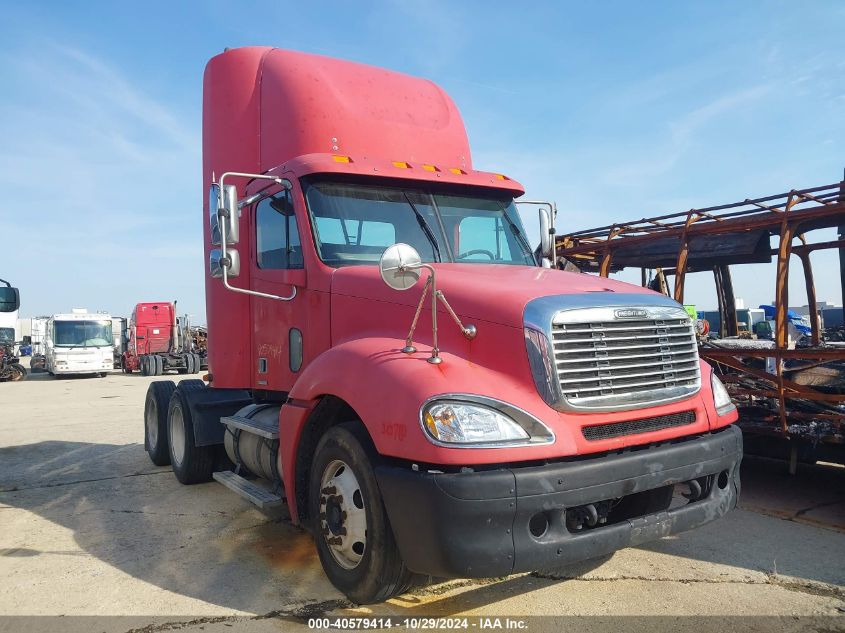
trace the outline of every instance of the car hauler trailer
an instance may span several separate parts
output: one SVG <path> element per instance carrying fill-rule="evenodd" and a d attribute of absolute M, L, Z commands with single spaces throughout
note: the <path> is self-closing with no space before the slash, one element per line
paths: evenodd
<path fill-rule="evenodd" d="M 835 340 L 827 340 L 819 318 L 811 254 L 821 251 L 845 248 L 845 238 L 826 240 L 821 232 L 841 227 L 845 219 L 845 180 L 835 183 L 785 192 L 727 204 L 689 210 L 558 235 L 556 256 L 586 272 L 596 272 L 602 276 L 631 267 L 641 269 L 643 286 L 650 270 L 655 275 L 653 283 L 669 294 L 668 278 L 674 278 L 674 299 L 683 303 L 686 281 L 690 274 L 712 275 L 718 311 L 714 311 L 714 335 L 700 339 L 699 355 L 711 363 L 737 403 L 748 453 L 787 458 L 794 474 L 798 461 L 812 462 L 818 460 L 845 463 L 845 346 Z M 773 264 L 775 304 L 751 311 L 737 308 L 731 271 L 744 264 Z M 800 260 L 808 304 L 807 324 L 789 308 L 790 262 L 794 254 Z M 840 259 L 840 278 L 845 286 L 845 258 Z"/>
<path fill-rule="evenodd" d="M 55 314 L 48 319 L 46 327 L 45 350 L 45 368 L 50 375 L 97 375 L 104 377 L 113 367 L 113 352 L 114 348 L 111 316 L 105 313 L 89 313 L 86 309 L 74 308 L 71 313 Z"/>
<path fill-rule="evenodd" d="M 534 258 L 513 203 L 524 189 L 506 175 L 474 170 L 462 120 L 451 98 L 431 82 L 364 65 L 279 49 L 251 47 L 226 51 L 210 60 L 204 77 L 203 176 L 209 195 L 204 233 L 209 354 L 208 381 L 153 381 L 145 402 L 146 449 L 155 464 L 169 464 L 185 485 L 215 479 L 263 507 L 286 502 L 293 522 L 311 529 L 324 570 L 334 585 L 359 604 L 382 600 L 405 590 L 416 576 L 486 577 L 564 565 L 707 523 L 736 505 L 742 444 L 734 407 L 708 365 L 700 361 L 689 315 L 672 299 L 636 286 L 547 268 L 552 254 L 549 212 L 541 210 L 543 258 Z"/>
<path fill-rule="evenodd" d="M 143 375 L 161 375 L 168 370 L 174 370 L 181 374 L 195 374 L 200 371 L 202 360 L 194 345 L 186 317 L 179 319 L 176 314 L 176 304 L 169 302 L 148 302 L 137 304 L 132 313 L 127 331 L 128 341 L 122 355 L 122 367 L 125 374 L 140 370 Z"/>

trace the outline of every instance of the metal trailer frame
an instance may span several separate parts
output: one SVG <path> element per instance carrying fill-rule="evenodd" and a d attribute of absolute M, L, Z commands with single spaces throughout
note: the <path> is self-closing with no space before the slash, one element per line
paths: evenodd
<path fill-rule="evenodd" d="M 741 424 L 748 432 L 809 441 L 816 445 L 844 445 L 845 388 L 834 394 L 786 378 L 783 360 L 803 362 L 787 370 L 808 369 L 845 359 L 845 348 L 823 343 L 810 253 L 821 249 L 840 249 L 840 272 L 845 289 L 845 181 L 831 184 L 727 204 L 652 217 L 559 235 L 555 241 L 556 253 L 562 263 L 570 262 L 583 272 L 596 272 L 603 277 L 627 267 L 641 267 L 644 287 L 647 269 L 656 270 L 658 289 L 669 295 L 665 277 L 672 274 L 675 279 L 673 297 L 683 304 L 686 273 L 713 270 L 718 297 L 722 336 L 735 336 L 739 333 L 729 265 L 770 262 L 776 256 L 776 284 L 774 350 L 745 347 L 720 348 L 717 344 L 703 344 L 699 354 L 715 366 L 739 403 Z M 811 323 L 810 346 L 788 349 L 788 278 L 792 254 L 802 262 Z M 818 229 L 839 227 L 838 240 L 810 243 L 807 234 Z M 766 359 L 775 358 L 776 374 L 749 365 L 749 361 Z M 798 453 L 798 444 L 791 441 L 790 466 L 794 470 Z M 778 237 L 778 248 L 771 248 L 770 237 Z"/>

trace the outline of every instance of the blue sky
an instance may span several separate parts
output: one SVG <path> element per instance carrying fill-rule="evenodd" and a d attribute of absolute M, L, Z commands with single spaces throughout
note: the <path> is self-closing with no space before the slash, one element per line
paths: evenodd
<path fill-rule="evenodd" d="M 202 72 L 207 59 L 227 47 L 261 44 L 327 54 L 427 77 L 442 85 L 456 101 L 467 125 L 476 168 L 501 171 L 523 182 L 530 197 L 557 200 L 560 232 L 839 181 L 842 175 L 845 128 L 845 5 L 839 2 L 447 2 L 438 0 L 393 2 L 18 3 L 2 0 L 0 31 L 0 235 L 9 254 L 1 259 L 0 275 L 22 287 L 22 315 L 52 313 L 80 306 L 126 315 L 139 300 L 178 299 L 183 310 L 204 319 L 200 150 Z M 738 295 L 754 306 L 773 298 L 774 267 L 762 265 L 734 273 Z M 819 299 L 840 302 L 838 260 L 833 252 L 814 256 Z M 696 276 L 688 280 L 688 299 L 702 307 L 714 306 L 711 283 Z M 806 302 L 798 267 L 791 281 L 792 305 Z M 525 224 L 536 231 L 533 214 Z"/>

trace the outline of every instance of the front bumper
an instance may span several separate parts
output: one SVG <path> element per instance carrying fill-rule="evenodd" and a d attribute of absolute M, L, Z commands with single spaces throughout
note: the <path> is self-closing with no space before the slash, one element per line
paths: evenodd
<path fill-rule="evenodd" d="M 701 525 L 721 517 L 737 504 L 740 487 L 739 467 L 742 455 L 742 436 L 739 428 L 733 425 L 715 432 L 657 446 L 533 467 L 515 467 L 464 473 L 417 472 L 407 468 L 379 465 L 375 472 L 397 543 L 406 565 L 414 572 L 441 577 L 491 577 L 567 564 L 603 555 Z M 571 533 L 565 522 L 565 510 L 712 475 L 713 485 L 703 499 L 682 506 Z M 529 527 L 530 520 L 543 512 L 549 523 L 543 536 L 533 536 Z"/>

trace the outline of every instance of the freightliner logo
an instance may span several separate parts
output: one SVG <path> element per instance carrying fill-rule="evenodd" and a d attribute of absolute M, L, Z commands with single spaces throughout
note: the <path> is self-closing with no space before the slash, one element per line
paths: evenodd
<path fill-rule="evenodd" d="M 636 318 L 642 318 L 648 316 L 648 311 L 643 309 L 618 309 L 614 311 L 615 317 L 619 319 Z"/>

